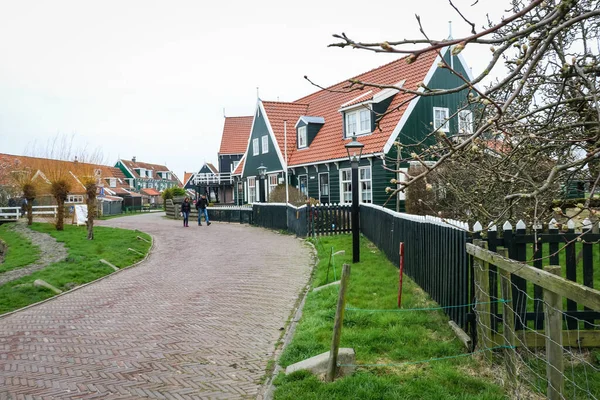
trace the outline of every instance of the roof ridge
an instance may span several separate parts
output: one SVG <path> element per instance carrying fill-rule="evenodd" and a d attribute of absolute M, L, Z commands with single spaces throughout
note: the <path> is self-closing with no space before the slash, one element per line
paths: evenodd
<path fill-rule="evenodd" d="M 338 85 L 349 81 L 358 77 L 383 68 L 395 63 L 398 63 L 403 60 L 411 56 L 411 54 L 404 56 L 394 60 L 387 63 L 363 72 L 352 77 L 343 80 L 324 88 L 311 93 L 300 98 L 295 102 L 299 102 L 304 99 L 324 90 L 328 90 Z M 418 61 L 418 58 L 413 61 L 414 62 Z M 427 52 L 422 54 L 428 54 Z"/>

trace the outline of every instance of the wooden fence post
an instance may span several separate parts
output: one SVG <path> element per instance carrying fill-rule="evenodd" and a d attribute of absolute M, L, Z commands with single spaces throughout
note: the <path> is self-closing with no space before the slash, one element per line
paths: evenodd
<path fill-rule="evenodd" d="M 345 308 L 345 298 L 350 275 L 350 265 L 344 263 L 342 273 L 337 306 L 334 327 L 333 335 L 329 358 L 326 380 L 330 382 L 333 382 L 337 373 L 337 359 L 342 327 Z"/>
<path fill-rule="evenodd" d="M 563 399 L 564 379 L 563 375 L 564 369 L 562 338 L 562 297 L 558 294 L 544 288 L 543 295 L 545 305 L 544 309 L 546 321 L 545 325 L 546 341 L 547 363 L 547 374 L 548 386 L 547 395 L 549 400 Z M 560 275 L 561 266 L 546 266 L 543 270 L 556 275 Z"/>
<path fill-rule="evenodd" d="M 485 268 L 487 264 L 477 257 L 473 257 L 473 267 L 475 283 L 478 286 L 475 291 L 476 311 L 477 341 L 477 347 L 484 352 L 484 356 L 487 361 L 491 362 L 491 353 L 487 350 L 491 348 L 492 340 L 490 297 L 489 294 L 489 269 Z M 485 248 L 486 243 L 481 240 L 474 240 L 474 245 Z"/>
<path fill-rule="evenodd" d="M 506 365 L 509 384 L 514 388 L 516 388 L 517 384 L 515 336 L 514 326 L 515 318 L 512 302 L 512 289 L 510 273 L 502 269 L 498 269 L 501 276 L 501 294 L 503 301 L 503 334 L 507 348 L 505 350 Z M 508 250 L 504 248 L 498 249 L 498 253 L 508 259 Z"/>

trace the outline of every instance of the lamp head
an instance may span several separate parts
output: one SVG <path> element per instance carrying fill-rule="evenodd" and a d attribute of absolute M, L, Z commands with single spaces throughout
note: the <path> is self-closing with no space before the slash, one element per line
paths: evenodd
<path fill-rule="evenodd" d="M 266 167 L 261 163 L 260 167 L 257 168 L 259 175 L 262 178 L 264 178 L 266 174 L 267 167 Z"/>
<path fill-rule="evenodd" d="M 364 146 L 364 145 L 356 140 L 356 136 L 354 134 L 352 137 L 352 141 L 347 143 L 345 146 L 348 156 L 348 157 L 351 162 L 360 160 Z"/>

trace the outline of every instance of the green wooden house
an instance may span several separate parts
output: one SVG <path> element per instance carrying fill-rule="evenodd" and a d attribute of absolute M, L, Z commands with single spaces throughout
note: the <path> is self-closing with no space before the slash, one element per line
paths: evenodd
<path fill-rule="evenodd" d="M 289 182 L 310 197 L 322 203 L 351 203 L 351 171 L 345 147 L 354 134 L 364 146 L 359 168 L 359 197 L 361 202 L 371 203 L 396 207 L 396 202 L 386 191 L 391 179 L 403 180 L 403 175 L 385 168 L 396 169 L 396 164 L 388 161 L 397 159 L 395 141 L 400 141 L 403 145 L 420 142 L 437 127 L 449 136 L 473 131 L 473 113 L 466 107 L 468 91 L 439 96 L 423 97 L 398 91 L 394 87 L 423 91 L 425 86 L 431 89 L 453 88 L 461 84 L 462 80 L 447 68 L 440 68 L 440 56 L 433 51 L 422 55 L 411 64 L 402 58 L 353 78 L 361 81 L 387 86 L 383 88 L 364 87 L 360 90 L 349 90 L 347 80 L 292 102 L 277 102 L 258 100 L 244 157 L 233 173 L 243 182 L 244 199 L 250 203 L 268 198 L 273 188 L 284 181 L 284 172 L 287 165 Z M 441 54 L 456 73 L 470 78 L 470 70 L 460 55 L 453 57 L 447 48 Z M 260 182 L 258 167 L 266 166 L 266 178 Z M 404 193 L 398 193 L 403 204 Z M 407 169 L 409 165 L 405 163 L 400 169 Z"/>
<path fill-rule="evenodd" d="M 181 183 L 174 173 L 165 166 L 156 164 L 152 164 L 138 161 L 133 156 L 132 160 L 119 159 L 114 166 L 121 170 L 130 186 L 138 192 L 142 190 L 151 188 L 161 192 L 166 189 L 177 186 L 181 186 Z"/>

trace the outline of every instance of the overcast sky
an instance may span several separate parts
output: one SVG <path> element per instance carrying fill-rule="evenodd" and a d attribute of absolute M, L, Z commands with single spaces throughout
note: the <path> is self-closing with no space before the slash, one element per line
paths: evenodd
<path fill-rule="evenodd" d="M 118 158 L 165 164 L 182 179 L 184 171 L 198 171 L 204 162 L 216 163 L 223 125 L 223 109 L 227 116 L 253 115 L 258 89 L 261 100 L 293 101 L 316 90 L 302 77 L 306 75 L 318 83 L 327 86 L 394 60 L 392 55 L 326 47 L 334 41 L 331 34 L 343 32 L 356 39 L 374 41 L 420 37 L 414 15 L 419 14 L 427 32 L 432 38 L 448 37 L 448 21 L 453 20 L 453 37 L 464 35 L 470 31 L 445 0 L 396 1 L 315 1 L 253 1 L 235 0 L 215 2 L 193 1 L 106 0 L 100 1 L 68 0 L 0 0 L 0 153 L 40 155 L 49 140 L 59 135 L 72 137 L 74 148 L 100 149 L 105 163 L 113 165 Z M 467 16 L 483 24 L 486 11 L 495 20 L 499 21 L 505 1 L 481 1 L 472 8 L 473 0 L 456 0 Z M 463 54 L 475 73 L 481 71 L 490 54 L 488 49 L 475 50 L 468 47 Z"/>

